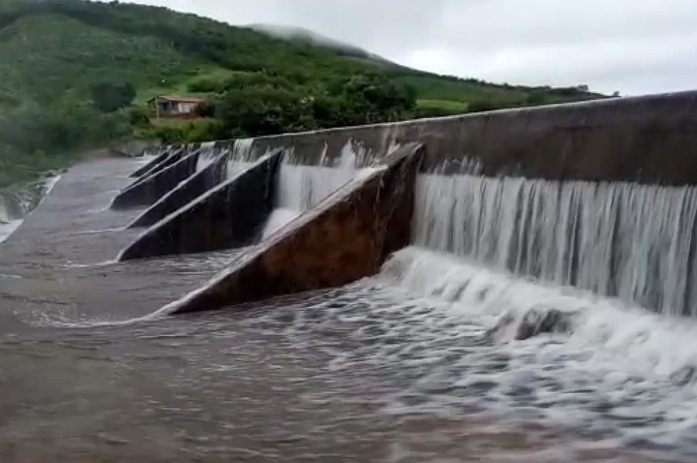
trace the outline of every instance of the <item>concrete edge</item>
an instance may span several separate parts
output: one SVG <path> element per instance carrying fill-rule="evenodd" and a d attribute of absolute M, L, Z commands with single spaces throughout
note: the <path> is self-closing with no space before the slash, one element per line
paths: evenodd
<path fill-rule="evenodd" d="M 415 180 L 425 152 L 423 145 L 413 143 L 405 146 L 386 159 L 381 168 L 342 187 L 323 201 L 314 209 L 302 215 L 245 254 L 229 269 L 222 272 L 206 286 L 162 308 L 158 315 L 169 315 L 218 309 L 229 306 L 251 303 L 277 296 L 338 286 L 375 274 L 390 254 L 408 245 L 410 237 L 409 227 L 412 217 Z"/>

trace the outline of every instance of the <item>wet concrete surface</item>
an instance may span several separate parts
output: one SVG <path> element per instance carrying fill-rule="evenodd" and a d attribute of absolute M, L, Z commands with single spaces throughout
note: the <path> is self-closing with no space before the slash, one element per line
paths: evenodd
<path fill-rule="evenodd" d="M 126 225 L 142 210 L 114 211 L 107 206 L 119 190 L 134 181 L 128 175 L 140 164 L 132 160 L 109 159 L 79 165 L 63 176 L 50 194 L 0 249 L 0 316 L 4 319 L 15 317 L 26 321 L 38 315 L 44 318 L 56 317 L 70 319 L 123 320 L 147 314 L 193 289 L 211 277 L 229 261 L 232 253 L 199 255 L 178 259 L 153 260 L 128 264 L 114 263 L 119 251 L 134 239 L 143 230 L 125 230 Z"/>

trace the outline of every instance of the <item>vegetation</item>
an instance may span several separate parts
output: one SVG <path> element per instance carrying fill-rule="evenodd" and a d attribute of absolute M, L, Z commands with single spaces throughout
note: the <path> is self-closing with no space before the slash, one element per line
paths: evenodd
<path fill-rule="evenodd" d="M 112 113 L 128 106 L 132 103 L 136 95 L 136 91 L 133 85 L 128 82 L 105 81 L 92 85 L 90 88 L 92 95 L 92 100 L 96 108 L 105 113 Z"/>
<path fill-rule="evenodd" d="M 54 104 L 46 106 L 28 102 L 16 107 L 4 108 L 0 114 L 0 190 L 16 181 L 31 180 L 38 172 L 59 168 L 74 158 L 76 152 L 83 149 L 88 149 L 107 140 L 122 139 L 131 135 L 131 125 L 125 113 L 102 114 L 89 102 L 67 96 Z"/>
<path fill-rule="evenodd" d="M 400 66 L 353 47 L 324 45 L 302 38 L 279 39 L 258 30 L 236 27 L 194 15 L 177 13 L 165 8 L 118 3 L 94 3 L 81 0 L 4 0 L 0 7 L 0 120 L 0 185 L 43 169 L 63 164 L 79 151 L 133 137 L 154 138 L 182 142 L 371 123 L 509 107 L 544 104 L 599 97 L 583 86 L 561 89 L 497 85 L 476 80 L 434 75 Z M 145 101 L 159 93 L 201 97 L 208 101 L 198 109 L 203 118 L 192 122 L 150 120 Z"/>

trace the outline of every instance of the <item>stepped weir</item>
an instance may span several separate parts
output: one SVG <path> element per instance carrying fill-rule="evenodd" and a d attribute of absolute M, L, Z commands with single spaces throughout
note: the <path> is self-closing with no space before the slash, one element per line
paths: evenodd
<path fill-rule="evenodd" d="M 462 454 L 463 416 L 486 422 L 535 422 L 548 450 L 555 444 L 581 458 L 652 458 L 693 462 L 697 447 L 692 434 L 697 424 L 697 107 L 697 91 L 480 113 L 460 116 L 197 144 L 151 147 L 138 158 L 100 160 L 73 167 L 0 248 L 0 322 L 12 336 L 0 339 L 0 348 L 23 343 L 40 359 L 46 329 L 62 340 L 41 370 L 72 385 L 78 380 L 63 373 L 65 357 L 82 366 L 85 359 L 69 350 L 76 345 L 88 352 L 104 350 L 109 362 L 92 358 L 95 406 L 116 413 L 101 391 L 109 390 L 131 421 L 161 425 L 177 449 L 194 441 L 176 437 L 180 429 L 200 437 L 196 445 L 208 452 L 240 447 L 224 456 L 269 455 L 269 435 L 288 446 L 282 457 L 290 461 L 311 461 L 288 433 L 332 425 L 334 440 L 319 432 L 313 444 L 326 455 L 352 451 L 365 461 L 412 454 L 455 458 Z M 75 434 L 104 428 L 107 435 L 129 436 L 133 429 L 105 412 L 88 423 L 70 422 Z M 49 386 L 21 380 L 26 364 L 19 359 L 6 369 L 14 390 L 55 398 Z M 269 387 L 293 405 L 281 430 Z M 510 452 L 536 459 L 543 450 L 528 441 Z M 455 436 L 449 445 L 435 443 L 425 429 Z M 231 423 L 244 427 L 253 443 L 230 434 Z M 19 417 L 22 411 L 0 401 L 0 409 Z M 164 406 L 153 406 L 152 390 L 160 391 Z M 617 448 L 593 447 L 600 437 Z M 349 451 L 338 440 L 360 443 Z M 567 429 L 579 445 L 566 445 Z M 335 416 L 350 416 L 352 421 L 338 424 Z M 387 434 L 400 444 L 384 446 Z M 121 365 L 142 375 L 130 378 Z"/>

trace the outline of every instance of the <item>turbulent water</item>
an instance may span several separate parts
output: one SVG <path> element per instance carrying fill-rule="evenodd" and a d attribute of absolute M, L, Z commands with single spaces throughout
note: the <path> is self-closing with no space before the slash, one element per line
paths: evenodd
<path fill-rule="evenodd" d="M 469 175 L 447 177 L 426 175 L 419 177 L 414 242 L 434 249 L 453 253 L 520 274 L 533 276 L 562 285 L 571 285 L 605 295 L 616 296 L 670 315 L 697 315 L 697 257 L 695 253 L 695 228 L 697 217 L 697 190 L 692 187 L 666 187 L 625 183 L 556 182 L 515 178 L 487 178 Z"/>
<path fill-rule="evenodd" d="M 478 327 L 475 331 L 493 345 L 511 347 L 510 354 L 533 363 L 527 376 L 529 404 L 545 409 L 566 397 L 571 410 L 593 400 L 625 402 L 627 406 L 647 400 L 645 409 L 637 409 L 636 420 L 646 425 L 662 423 L 664 426 L 648 426 L 646 434 L 670 434 L 677 430 L 692 431 L 697 415 L 697 407 L 688 412 L 682 399 L 694 400 L 697 362 L 697 344 L 691 341 L 697 334 L 697 321 L 662 317 L 618 300 L 603 298 L 571 288 L 525 280 L 447 255 L 414 247 L 399 251 L 384 267 L 381 278 L 393 286 L 429 299 L 443 311 L 443 316 L 461 320 L 464 324 L 473 323 Z M 489 372 L 491 384 L 505 382 L 506 376 L 496 370 Z M 658 417 L 641 416 L 650 409 L 654 407 Z M 573 387 L 593 382 L 592 391 Z M 493 391 L 491 400 L 506 398 Z M 462 376 L 464 384 L 475 379 Z M 555 390 L 566 394 L 555 397 Z M 672 435 L 676 442 L 683 436 Z M 455 337 L 459 328 L 452 326 Z M 668 388 L 650 390 L 659 386 Z"/>
<path fill-rule="evenodd" d="M 42 461 L 58 457 L 68 461 L 203 461 L 566 462 L 570 461 L 693 462 L 697 456 L 697 319 L 692 316 L 694 189 L 625 184 L 559 183 L 508 178 L 421 175 L 418 180 L 412 245 L 391 256 L 378 275 L 344 287 L 264 301 L 241 313 L 234 311 L 185 317 L 153 318 L 146 315 L 211 278 L 245 250 L 127 263 L 68 265 L 64 261 L 101 240 L 119 240 L 123 232 L 46 238 L 42 228 L 27 247 L 41 265 L 27 265 L 13 281 L 0 275 L 0 301 L 22 308 L 5 313 L 0 334 L 0 384 L 14 392 L 1 398 L 0 449 L 22 461 Z M 268 236 L 342 186 L 366 173 L 349 151 L 336 166 L 299 166 L 289 155 L 280 168 L 276 211 L 266 227 Z M 129 221 L 113 210 L 83 214 L 84 228 L 113 227 Z M 246 162 L 250 147 L 242 142 L 231 153 L 231 163 Z M 63 217 L 59 200 L 55 217 Z M 76 188 L 90 182 L 76 179 Z"/>
<path fill-rule="evenodd" d="M 198 171 L 205 169 L 208 166 L 221 154 L 221 150 L 215 147 L 215 143 L 204 143 L 200 148 L 196 169 Z"/>
<path fill-rule="evenodd" d="M 230 179 L 235 177 L 246 170 L 255 163 L 251 157 L 252 153 L 252 145 L 253 139 L 235 139 L 233 147 L 228 159 L 227 174 L 227 178 Z"/>
<path fill-rule="evenodd" d="M 27 185 L 19 186 L 0 193 L 0 243 L 6 240 L 21 224 L 23 220 L 37 205 L 45 195 L 49 192 L 58 179 L 56 177 L 51 179 L 40 181 Z"/>
<path fill-rule="evenodd" d="M 697 455 L 697 322 L 691 318 L 697 308 L 693 235 L 697 216 L 697 190 L 621 183 L 555 182 L 509 178 L 488 178 L 472 175 L 453 176 L 421 175 L 418 180 L 413 231 L 415 245 L 397 253 L 378 276 L 350 289 L 357 299 L 349 303 L 323 302 L 316 310 L 328 312 L 311 322 L 299 315 L 293 331 L 337 330 L 361 341 L 348 350 L 338 349 L 330 365 L 337 371 L 398 364 L 411 379 L 404 388 L 386 395 L 385 413 L 400 415 L 476 416 L 557 426 L 604 447 L 631 449 L 652 457 Z M 317 167 L 296 167 L 285 170 L 284 206 L 304 211 L 317 203 L 316 199 L 349 178 L 350 171 L 319 172 Z M 314 311 L 305 300 L 300 314 Z M 680 320 L 668 316 L 691 316 Z"/>
<path fill-rule="evenodd" d="M 357 167 L 359 154 L 348 145 L 343 149 L 341 157 L 334 163 L 321 165 L 303 165 L 296 162 L 291 153 L 287 153 L 281 164 L 277 179 L 277 189 L 275 201 L 275 209 L 272 213 L 263 232 L 263 237 L 268 237 L 292 221 L 303 213 L 313 208 L 332 193 L 353 180 L 363 171 Z"/>

